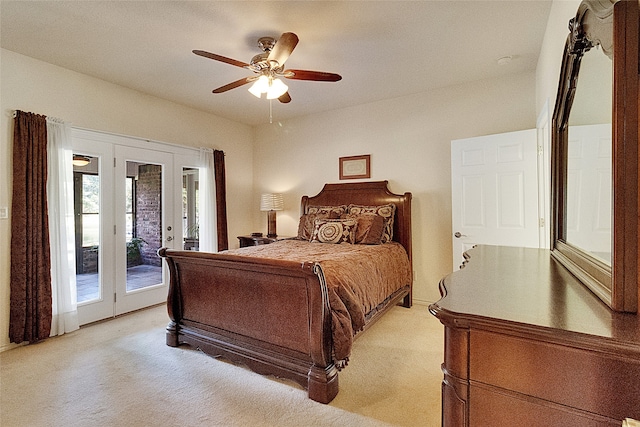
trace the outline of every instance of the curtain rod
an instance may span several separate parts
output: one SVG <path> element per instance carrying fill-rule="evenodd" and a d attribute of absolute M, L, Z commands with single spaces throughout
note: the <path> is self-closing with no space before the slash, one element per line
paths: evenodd
<path fill-rule="evenodd" d="M 60 123 L 64 123 L 64 120 L 59 118 L 46 115 L 44 115 L 46 119 L 54 121 Z M 15 119 L 17 116 L 17 112 L 23 110 L 8 110 L 8 116 L 9 116 Z M 38 114 L 36 113 L 31 113 L 34 114 Z"/>
<path fill-rule="evenodd" d="M 200 148 L 215 150 L 215 148 L 207 147 L 195 147 L 189 146 L 166 142 L 154 140 L 149 139 L 135 136 L 120 134 L 112 132 L 85 128 L 75 126 L 71 126 L 72 129 L 83 131 L 94 132 L 113 136 L 124 137 L 146 142 L 150 142 L 169 146 L 178 148 L 187 149 L 197 150 Z M 16 118 L 18 110 L 9 110 L 11 117 Z M 62 122 L 65 120 L 51 117 L 51 119 Z"/>
<path fill-rule="evenodd" d="M 140 141 L 159 144 L 168 146 L 173 147 L 192 150 L 199 150 L 199 148 L 210 148 L 208 147 L 196 147 L 166 142 L 154 140 L 146 138 L 141 137 L 122 134 L 107 131 L 90 129 L 74 126 L 72 126 L 72 129 L 83 131 L 93 132 L 107 135 L 127 138 L 134 139 Z"/>

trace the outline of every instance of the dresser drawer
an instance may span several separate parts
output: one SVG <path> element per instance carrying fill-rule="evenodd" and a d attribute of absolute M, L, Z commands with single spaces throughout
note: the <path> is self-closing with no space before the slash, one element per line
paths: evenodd
<path fill-rule="evenodd" d="M 626 417 L 640 417 L 640 360 L 625 358 L 613 352 L 596 351 L 556 344 L 480 330 L 470 331 L 469 382 L 493 386 L 538 399 L 551 402 L 621 421 Z"/>
<path fill-rule="evenodd" d="M 603 417 L 543 400 L 505 391 L 491 386 L 475 383 L 470 386 L 472 398 L 469 405 L 469 426 L 509 427 L 516 426 L 538 427 L 561 426 L 597 427 L 620 427 L 621 422 L 607 417 Z"/>

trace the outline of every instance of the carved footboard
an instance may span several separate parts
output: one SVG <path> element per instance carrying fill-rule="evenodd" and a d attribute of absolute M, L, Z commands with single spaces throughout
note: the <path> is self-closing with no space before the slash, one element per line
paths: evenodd
<path fill-rule="evenodd" d="M 320 269 L 313 264 L 187 251 L 161 249 L 158 254 L 166 259 L 170 272 L 170 283 L 168 299 L 168 310 L 171 321 L 167 328 L 166 339 L 169 346 L 177 346 L 186 342 L 212 356 L 223 356 L 233 361 L 243 363 L 256 372 L 294 380 L 308 390 L 309 398 L 322 403 L 329 403 L 338 393 L 338 371 L 331 358 L 331 315 L 326 286 Z"/>

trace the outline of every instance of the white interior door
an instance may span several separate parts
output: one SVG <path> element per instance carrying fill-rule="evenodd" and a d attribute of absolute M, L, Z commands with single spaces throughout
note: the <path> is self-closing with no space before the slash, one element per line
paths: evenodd
<path fill-rule="evenodd" d="M 451 151 L 452 187 L 453 264 L 456 271 L 463 262 L 463 253 L 477 244 L 532 247 L 540 247 L 539 233 L 540 221 L 538 214 L 538 157 L 536 129 L 452 141 Z"/>
<path fill-rule="evenodd" d="M 597 124 L 595 125 L 569 126 L 569 133 L 567 179 L 567 200 L 566 225 L 567 241 L 599 257 L 606 262 L 611 262 L 612 244 L 612 161 L 611 124 Z"/>

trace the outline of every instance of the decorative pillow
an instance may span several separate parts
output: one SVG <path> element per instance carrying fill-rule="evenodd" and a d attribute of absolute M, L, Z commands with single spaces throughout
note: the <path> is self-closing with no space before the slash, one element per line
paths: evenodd
<path fill-rule="evenodd" d="M 327 206 L 325 207 L 310 207 L 308 213 L 304 214 L 300 217 L 298 229 L 297 238 L 308 241 L 312 238 L 316 219 L 339 219 L 346 210 L 346 206 L 341 206 L 333 207 Z"/>
<path fill-rule="evenodd" d="M 300 217 L 298 229 L 297 238 L 308 241 L 312 238 L 313 233 L 316 219 L 329 219 L 329 214 L 305 214 Z"/>
<path fill-rule="evenodd" d="M 392 241 L 393 235 L 393 230 L 394 216 L 396 208 L 395 204 L 390 204 L 378 206 L 369 206 L 353 205 L 354 204 L 348 206 L 347 213 L 351 215 L 374 214 L 382 217 L 385 222 L 381 243 L 386 243 Z"/>
<path fill-rule="evenodd" d="M 355 244 L 365 244 L 369 245 L 380 244 L 381 242 L 385 226 L 385 220 L 381 215 L 372 214 L 352 215 L 346 214 L 341 217 L 356 219 L 357 223 L 355 238 Z"/>
<path fill-rule="evenodd" d="M 314 230 L 311 242 L 329 243 L 333 243 L 337 244 L 342 243 L 348 243 L 353 244 L 357 221 L 354 219 L 316 219 Z"/>

